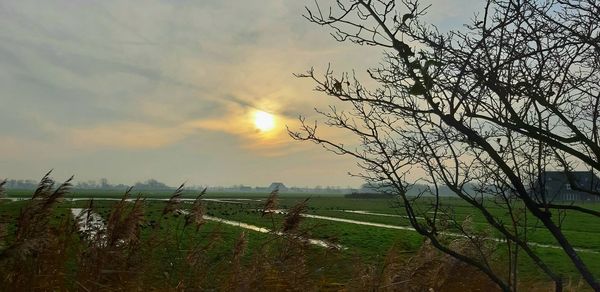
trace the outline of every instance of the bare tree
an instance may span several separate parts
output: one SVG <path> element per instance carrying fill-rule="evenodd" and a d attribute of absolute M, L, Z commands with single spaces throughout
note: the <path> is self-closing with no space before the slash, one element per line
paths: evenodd
<path fill-rule="evenodd" d="M 305 17 L 311 22 L 330 28 L 335 40 L 384 48 L 381 65 L 367 71 L 378 87 L 370 90 L 351 73 L 335 74 L 330 67 L 321 75 L 311 70 L 298 76 L 314 79 L 316 90 L 336 98 L 348 106 L 317 110 L 322 115 L 325 125 L 349 131 L 359 142 L 354 146 L 323 137 L 317 131 L 317 123 L 308 123 L 302 116 L 300 129 L 289 133 L 294 139 L 315 142 L 338 154 L 354 156 L 364 171 L 359 175 L 374 183 L 391 187 L 399 197 L 413 227 L 440 250 L 479 269 L 505 291 L 517 290 L 517 264 L 519 254 L 527 255 L 556 285 L 556 290 L 562 290 L 562 278 L 532 249 L 527 237 L 530 224 L 526 220 L 539 223 L 553 237 L 588 284 L 596 291 L 600 291 L 600 284 L 561 229 L 565 212 L 578 212 L 593 220 L 600 218 L 599 212 L 581 206 L 554 200 L 543 186 L 546 169 L 562 170 L 571 178 L 574 170 L 600 171 L 600 131 L 598 127 L 600 110 L 600 4 L 595 1 L 556 0 L 540 1 L 516 0 L 488 0 L 482 10 L 460 31 L 443 32 L 423 20 L 426 10 L 415 0 L 399 2 L 392 0 L 335 0 L 325 6 L 320 0 L 306 10 Z M 484 256 L 469 255 L 451 248 L 443 239 L 443 229 L 455 230 L 471 241 L 476 250 L 485 242 L 477 231 L 461 229 L 460 219 L 444 209 L 440 197 L 440 186 L 446 186 L 456 195 L 475 208 L 505 242 L 510 255 L 507 260 L 508 273 L 503 273 Z M 426 180 L 432 187 L 422 194 L 434 195 L 429 204 L 418 203 L 419 198 L 406 195 L 411 186 L 406 175 L 417 168 L 428 174 Z M 595 186 L 580 186 L 573 181 L 573 187 L 592 196 L 600 196 Z M 509 217 L 497 215 L 491 208 L 502 208 Z"/>

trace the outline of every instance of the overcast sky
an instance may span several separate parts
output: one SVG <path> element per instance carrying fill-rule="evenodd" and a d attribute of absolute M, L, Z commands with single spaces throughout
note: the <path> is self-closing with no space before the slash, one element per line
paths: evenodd
<path fill-rule="evenodd" d="M 355 69 L 360 73 L 377 63 L 382 50 L 337 43 L 332 40 L 327 29 L 310 24 L 302 18 L 303 8 L 314 1 L 284 0 L 73 1 L 18 1 L 0 0 L 0 177 L 38 179 L 51 168 L 59 181 L 73 174 L 78 181 L 106 178 L 111 182 L 129 184 L 151 178 L 173 185 L 185 181 L 191 184 L 225 185 L 240 184 L 265 186 L 275 180 L 298 186 L 328 185 L 357 186 L 362 182 L 347 175 L 347 171 L 357 171 L 350 157 L 338 157 L 315 145 L 291 140 L 285 132 L 285 124 L 293 128 L 298 114 L 314 117 L 312 108 L 326 106 L 331 100 L 313 91 L 314 83 L 292 77 L 292 73 L 305 71 L 311 67 L 321 71 L 330 61 L 337 71 Z M 458 27 L 471 17 L 479 2 L 474 0 L 435 0 L 429 17 L 442 28 Z M 257 109 L 275 114 L 276 128 L 268 133 L 258 132 L 251 118 Z"/>

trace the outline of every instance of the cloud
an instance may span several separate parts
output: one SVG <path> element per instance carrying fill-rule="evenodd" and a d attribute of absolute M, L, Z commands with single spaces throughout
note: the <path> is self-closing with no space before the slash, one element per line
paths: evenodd
<path fill-rule="evenodd" d="M 187 138 L 196 137 L 201 137 L 209 132 L 214 132 L 237 137 L 238 141 L 234 148 L 250 150 L 256 155 L 271 156 L 285 155 L 298 150 L 298 144 L 294 146 L 286 130 L 286 126 L 297 122 L 284 116 L 275 114 L 276 128 L 267 132 L 261 132 L 253 125 L 253 114 L 257 109 L 232 103 L 217 117 L 189 120 L 178 124 L 168 125 L 134 122 L 117 122 L 84 128 L 73 128 L 68 131 L 67 143 L 73 145 L 81 151 L 86 150 L 117 149 L 156 149 L 165 148 L 180 143 Z"/>
<path fill-rule="evenodd" d="M 365 68 L 378 63 L 381 52 L 377 49 L 337 43 L 331 39 L 327 29 L 310 24 L 301 17 L 305 4 L 312 5 L 312 1 L 255 0 L 239 1 L 206 0 L 194 1 L 133 0 L 123 1 L 19 0 L 1 2 L 0 7 L 0 126 L 0 156 L 6 163 L 1 170 L 24 176 L 58 166 L 76 169 L 90 177 L 106 177 L 105 169 L 124 181 L 138 178 L 127 170 L 127 161 L 135 159 L 137 165 L 147 167 L 169 165 L 173 168 L 152 175 L 174 180 L 188 173 L 201 174 L 220 183 L 235 183 L 256 180 L 271 181 L 270 177 L 282 174 L 291 181 L 303 171 L 312 175 L 312 167 L 330 155 L 311 144 L 292 141 L 287 135 L 284 125 L 296 128 L 298 114 L 313 116 L 313 107 L 323 108 L 334 101 L 312 91 L 313 82 L 293 78 L 292 73 L 304 71 L 314 65 L 319 73 L 330 61 L 337 72 L 355 69 L 360 77 Z M 255 109 L 277 114 L 279 129 L 269 133 L 258 133 L 252 124 L 251 114 Z M 441 19 L 460 16 L 459 3 L 446 1 L 453 9 L 432 11 Z M 345 173 L 348 163 L 336 162 L 326 167 L 331 172 Z M 198 163 L 212 161 L 219 166 L 205 172 L 197 170 Z M 343 134 L 324 129 L 331 138 L 347 139 Z M 331 184 L 353 181 L 340 174 Z M 259 173 L 249 167 L 256 164 L 269 165 Z M 309 175 L 302 177 L 310 185 Z M 285 169 L 300 167 L 292 172 Z M 228 176 L 236 168 L 235 176 Z"/>
<path fill-rule="evenodd" d="M 189 129 L 169 128 L 137 123 L 125 123 L 121 124 L 104 125 L 91 128 L 79 129 L 74 129 L 70 131 L 69 142 L 78 147 L 84 148 L 121 148 L 144 149 L 154 149 L 159 148 L 179 142 L 185 137 Z"/>
<path fill-rule="evenodd" d="M 23 142 L 18 139 L 13 137 L 3 137 L 0 141 L 0 158 L 9 157 L 22 157 L 24 150 L 22 146 Z"/>

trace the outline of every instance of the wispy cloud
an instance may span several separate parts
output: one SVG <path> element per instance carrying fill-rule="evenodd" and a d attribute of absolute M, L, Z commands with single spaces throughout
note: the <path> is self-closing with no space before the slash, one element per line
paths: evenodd
<path fill-rule="evenodd" d="M 321 69 L 330 61 L 338 71 L 356 69 L 359 73 L 379 60 L 379 52 L 370 48 L 339 44 L 331 40 L 326 30 L 310 25 L 301 16 L 308 1 L 255 0 L 241 1 L 171 1 L 149 0 L 120 1 L 20 0 L 0 3 L 0 149 L 1 167 L 15 177 L 29 177 L 34 173 L 58 166 L 76 169 L 90 177 L 106 176 L 105 169 L 111 169 L 111 174 L 125 182 L 134 177 L 125 165 L 134 157 L 138 164 L 162 166 L 177 162 L 177 168 L 154 175 L 174 181 L 190 172 L 222 184 L 254 180 L 269 181 L 275 177 L 300 184 L 342 184 L 356 181 L 345 176 L 348 162 L 336 162 L 326 167 L 338 176 L 308 178 L 300 173 L 314 173 L 313 167 L 330 156 L 312 145 L 296 143 L 287 136 L 284 125 L 294 127 L 298 114 L 312 115 L 312 107 L 323 107 L 333 101 L 313 93 L 311 81 L 295 79 L 291 73 L 304 71 L 314 65 Z M 276 114 L 278 121 L 278 130 L 266 134 L 254 129 L 251 116 L 256 109 Z M 442 20 L 457 17 L 463 13 L 454 1 L 446 1 L 442 6 L 452 6 L 450 10 L 434 11 L 434 16 Z M 204 162 L 217 160 L 219 166 L 208 172 L 198 171 L 196 158 Z M 264 170 L 251 171 L 239 165 L 268 165 Z M 147 175 L 139 171 L 134 175 Z"/>

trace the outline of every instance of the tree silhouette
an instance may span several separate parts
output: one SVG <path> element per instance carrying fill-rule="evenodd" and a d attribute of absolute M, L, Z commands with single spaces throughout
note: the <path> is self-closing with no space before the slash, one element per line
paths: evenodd
<path fill-rule="evenodd" d="M 440 250 L 480 270 L 505 291 L 516 290 L 518 254 L 525 254 L 556 283 L 556 290 L 562 290 L 562 278 L 534 250 L 527 237 L 532 222 L 542 226 L 551 235 L 585 280 L 595 290 L 600 290 L 600 284 L 561 229 L 561 223 L 567 211 L 581 213 L 589 220 L 598 220 L 600 213 L 569 202 L 559 201 L 546 190 L 544 177 L 547 170 L 559 170 L 572 179 L 574 171 L 583 169 L 593 173 L 600 170 L 600 131 L 598 127 L 600 108 L 600 5 L 594 0 L 581 1 L 567 0 L 533 1 L 522 0 L 488 1 L 465 29 L 445 33 L 423 20 L 427 8 L 412 0 L 398 4 L 392 0 L 336 0 L 327 8 L 318 0 L 313 7 L 307 7 L 305 17 L 309 21 L 329 28 L 337 41 L 385 48 L 380 65 L 368 71 L 371 79 L 377 82 L 378 88 L 370 89 L 349 73 L 335 74 L 330 67 L 321 75 L 312 70 L 297 76 L 314 79 L 317 90 L 348 104 L 343 109 L 333 106 L 326 111 L 319 111 L 326 126 L 348 130 L 358 141 L 356 146 L 322 137 L 318 131 L 318 123 L 308 123 L 302 116 L 300 129 L 289 133 L 294 139 L 317 142 L 337 154 L 354 156 L 364 171 L 359 174 L 370 182 L 392 188 L 399 198 L 412 226 Z M 443 185 L 475 209 L 506 242 L 508 273 L 500 272 L 485 255 L 484 246 L 488 239 L 479 231 L 462 228 L 461 218 L 446 209 L 439 197 Z M 434 195 L 432 200 L 405 195 L 412 186 L 405 177 L 417 168 L 428 174 L 423 180 L 433 186 L 421 194 Z M 444 239 L 446 229 L 457 231 L 470 240 L 479 254 L 467 254 L 451 247 Z M 580 185 L 571 180 L 572 187 L 597 199 L 600 195 L 594 184 Z M 500 207 L 506 217 L 493 210 Z"/>

